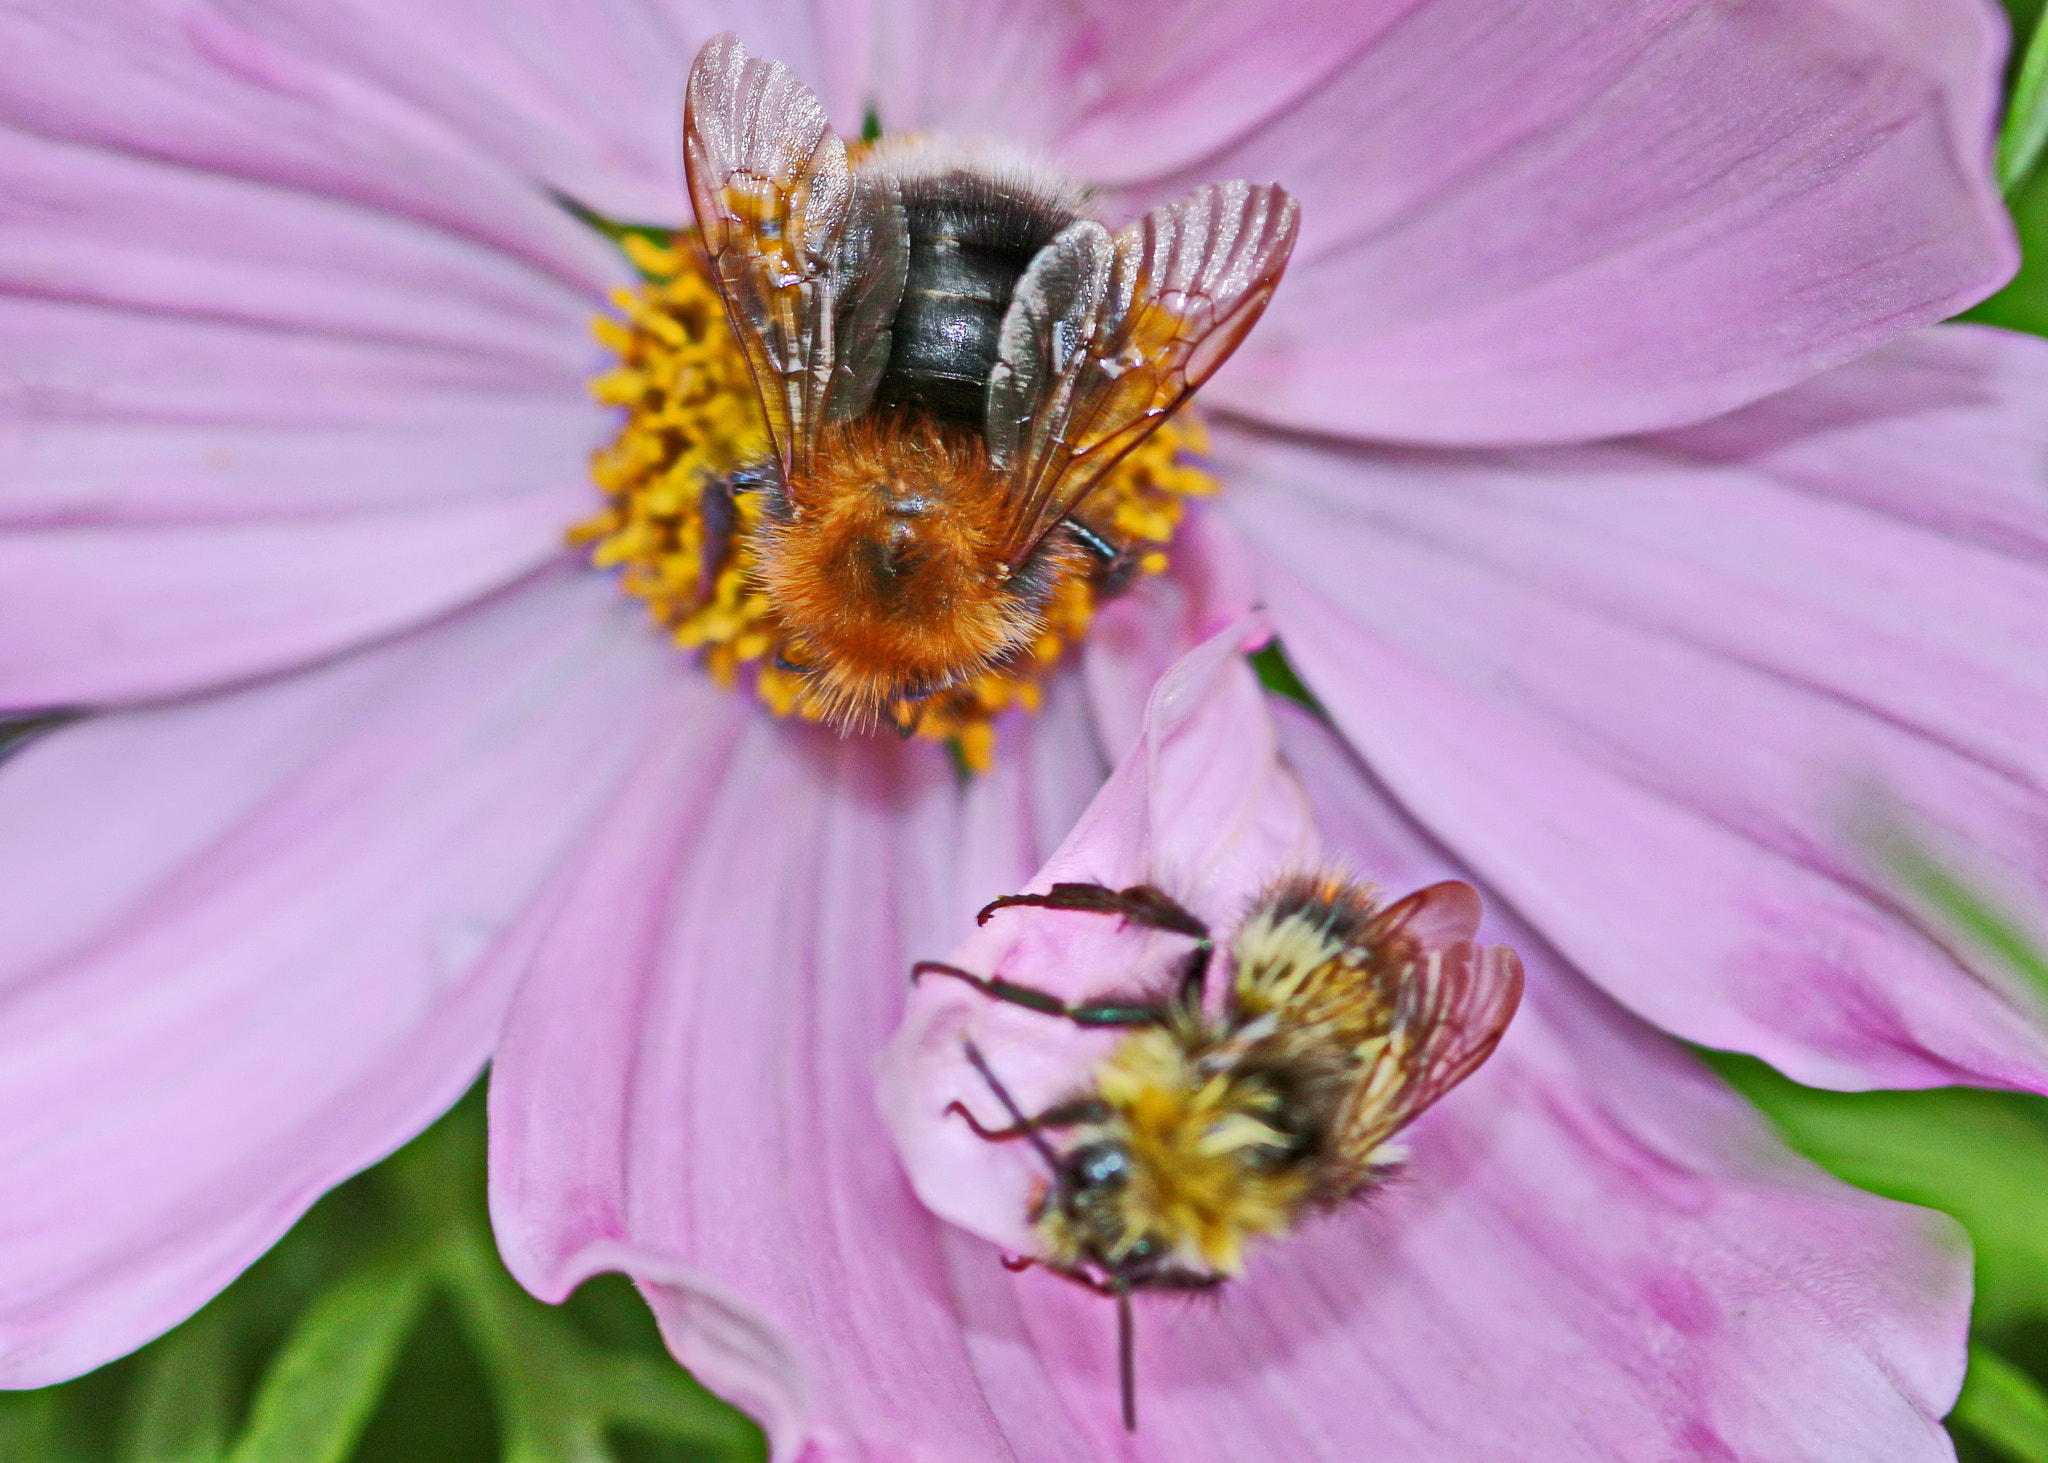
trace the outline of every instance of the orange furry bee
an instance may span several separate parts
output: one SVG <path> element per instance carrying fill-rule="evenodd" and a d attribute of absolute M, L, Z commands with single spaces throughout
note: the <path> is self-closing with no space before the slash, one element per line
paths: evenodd
<path fill-rule="evenodd" d="M 880 143 L 852 161 L 817 100 L 782 64 L 753 59 L 729 32 L 702 49 L 688 81 L 685 136 L 688 187 L 713 276 L 756 383 L 772 441 L 769 460 L 734 474 L 726 490 L 762 493 L 757 578 L 788 632 L 791 653 L 817 706 L 837 725 L 915 727 L 919 703 L 1023 653 L 1041 634 L 1044 609 L 1064 582 L 1089 574 L 1111 588 L 1128 571 L 1123 546 L 1084 512 L 1091 489 L 1212 375 L 1250 330 L 1275 290 L 1297 234 L 1297 204 L 1278 186 L 1209 185 L 1114 232 L 1084 214 L 1085 190 L 1004 147 L 911 138 Z"/>
<path fill-rule="evenodd" d="M 1136 1428 L 1131 1293 L 1144 1289 L 1206 1290 L 1241 1272 L 1247 1242 L 1277 1235 L 1384 1182 L 1402 1156 L 1388 1141 L 1482 1063 L 1499 1042 L 1520 1000 L 1522 967 L 1511 949 L 1473 944 L 1481 905 L 1470 885 L 1442 882 L 1381 908 L 1369 890 L 1339 873 L 1282 876 L 1258 897 L 1230 939 L 1231 985 L 1214 1009 L 1203 996 L 1215 942 L 1202 922 L 1152 885 L 1121 890 L 1074 882 L 996 900 L 979 917 L 1016 905 L 1098 912 L 1195 941 L 1174 990 L 1073 1005 L 1035 988 L 929 961 L 914 973 L 955 976 L 989 996 L 1085 1026 L 1129 1031 L 1082 1088 L 1038 1114 L 1026 1115 L 971 1041 L 964 1053 L 1011 1118 L 1009 1127 L 987 1129 L 959 1102 L 950 1107 L 987 1141 L 1028 1140 L 1050 1170 L 1029 1215 L 1043 1252 L 1031 1261 L 1118 1300 L 1124 1424 Z"/>

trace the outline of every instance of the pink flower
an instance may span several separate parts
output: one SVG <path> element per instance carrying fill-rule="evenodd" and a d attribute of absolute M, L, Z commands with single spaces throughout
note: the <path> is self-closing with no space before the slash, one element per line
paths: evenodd
<path fill-rule="evenodd" d="M 1937 1423 L 1960 1381 L 1968 1254 L 1941 1218 L 1855 1192 L 1793 1159 L 1681 1049 L 1605 996 L 1546 948 L 1539 935 L 1492 903 L 1479 939 L 1506 938 L 1529 958 L 1528 995 L 1495 1056 L 1408 1132 L 1402 1175 L 1335 1213 L 1262 1245 L 1207 1306 L 1166 1298 L 1136 1301 L 1140 1452 L 1157 1457 L 1908 1457 L 1945 1455 Z M 1278 874 L 1339 861 L 1397 893 L 1462 872 L 1391 802 L 1329 729 L 1291 705 L 1268 706 L 1237 650 L 1247 627 L 1234 627 L 1183 658 L 1158 683 L 1138 742 L 1033 883 L 1152 884 L 1179 900 L 1225 942 L 1251 899 Z M 1028 1144 L 979 1138 L 957 1109 L 1000 1127 L 1004 1112 L 966 1044 L 1027 1115 L 1074 1096 L 1120 1039 L 926 975 L 880 1068 L 883 1110 L 917 1193 L 944 1218 L 1012 1255 L 1045 1255 L 1029 1217 L 1047 1169 Z M 1000 910 L 948 960 L 1080 1003 L 1154 991 L 1173 976 L 1189 943 L 1086 913 Z M 1037 1273 L 1012 1281 L 999 1331 L 1008 1345 L 1035 1350 L 1039 1414 L 1068 1440 L 1041 1456 L 1114 1456 L 1120 1431 L 1110 1305 L 1063 1278 Z"/>
<path fill-rule="evenodd" d="M 494 1054 L 494 1209 L 507 1262 L 543 1296 L 621 1265 L 647 1281 L 679 1356 L 764 1418 L 784 1453 L 1069 1458 L 1106 1427 L 1101 1316 L 929 1215 L 905 1186 L 870 1090 L 912 959 L 951 949 L 985 898 L 1024 886 L 1140 729 L 1145 688 L 1180 653 L 1260 598 L 1344 741 L 1285 713 L 1282 739 L 1330 837 L 1390 882 L 1467 868 L 1533 972 L 1511 1047 L 1431 1122 L 1485 1196 L 1326 1278 L 1394 1328 L 1363 1353 L 1302 1354 L 1323 1408 L 1379 1357 L 1419 1367 L 1400 1413 L 1350 1417 L 1392 1456 L 1742 1450 L 1831 1458 L 1933 1456 L 1960 1367 L 1961 1291 L 1919 1218 L 1817 1180 L 1649 1027 L 1758 1053 L 1811 1082 L 2048 1084 L 2048 1042 L 2028 1013 L 1900 915 L 1845 819 L 1868 786 L 2020 890 L 2040 889 L 2044 412 L 2048 346 L 1987 331 L 1939 330 L 1861 354 L 1983 295 L 2012 265 L 1985 158 L 2001 36 L 1976 3 L 1532 6 L 1472 0 L 1217 11 L 852 8 L 741 16 L 752 49 L 794 64 L 850 129 L 871 96 L 885 122 L 1046 143 L 1122 210 L 1213 177 L 1282 178 L 1304 203 L 1300 252 L 1259 332 L 1207 392 L 1226 497 L 1175 546 L 1176 572 L 1120 604 L 989 775 L 962 787 L 939 753 L 775 723 L 662 646 L 612 584 L 559 547 L 590 506 L 587 319 L 625 267 L 551 192 L 626 219 L 683 219 L 677 123 L 684 67 L 720 19 L 679 7 L 55 0 L 0 14 L 0 707 L 106 709 L 13 755 L 0 776 L 0 1375 L 21 1386 L 75 1374 L 163 1330 L 224 1284 L 321 1191 L 422 1127 Z M 1262 1425 L 1302 1400 L 1260 1380 L 1286 1336 L 1242 1296 L 1188 1321 L 1194 1379 Z M 1133 1450 L 1224 1457 L 1227 1428 L 1184 1439 L 1156 1406 Z M 1420 1206 L 1446 1171 L 1426 1166 L 1378 1225 Z M 1278 1253 L 1292 1267 L 1353 1232 L 1333 1225 Z"/>

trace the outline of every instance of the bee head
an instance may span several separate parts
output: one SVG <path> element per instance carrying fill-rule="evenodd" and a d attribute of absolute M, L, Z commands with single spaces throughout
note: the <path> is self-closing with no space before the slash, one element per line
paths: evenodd
<path fill-rule="evenodd" d="M 1057 1211 L 1061 1235 L 1081 1259 L 1127 1287 L 1138 1288 L 1153 1282 L 1173 1256 L 1173 1246 L 1151 1226 L 1148 1212 L 1135 1183 L 1135 1161 L 1129 1147 L 1117 1138 L 1103 1137 L 1084 1142 L 1063 1154 L 1047 1202 L 1048 1211 Z"/>

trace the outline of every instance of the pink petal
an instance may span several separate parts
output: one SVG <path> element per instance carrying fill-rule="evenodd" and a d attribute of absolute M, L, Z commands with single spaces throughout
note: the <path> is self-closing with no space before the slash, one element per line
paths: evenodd
<path fill-rule="evenodd" d="M 175 4 L 151 0 L 80 0 L 60 7 L 17 8 L 0 17 L 0 120 L 22 132 L 272 187 L 285 193 L 331 198 L 420 223 L 496 249 L 576 287 L 602 286 L 611 267 L 611 248 L 572 218 L 521 172 L 485 154 L 418 107 L 338 70 L 331 57 L 295 52 L 256 32 L 207 0 Z"/>
<path fill-rule="evenodd" d="M 873 58 L 877 107 L 890 130 L 928 129 L 999 137 L 1053 148 L 1078 175 L 1110 185 L 1178 172 L 1290 109 L 1401 18 L 1414 2 L 1369 7 L 1329 0 L 1283 6 L 1234 0 L 1194 7 L 1155 0 L 1092 8 L 975 3 L 971 0 L 899 0 L 875 8 Z"/>
<path fill-rule="evenodd" d="M 1745 5 L 1594 3 L 1506 8 L 1490 0 L 1434 0 L 1411 5 L 1317 90 L 1190 168 L 1145 184 L 1143 199 L 1213 177 L 1278 178 L 1302 199 L 1302 240 L 1272 309 L 1204 399 L 1263 420 L 1343 435 L 1450 443 L 1566 441 L 1699 420 L 1781 388 L 1981 299 L 2016 267 L 2011 231 L 1988 171 L 2004 39 L 2002 16 L 1973 0 L 1817 6 L 1794 0 Z"/>
<path fill-rule="evenodd" d="M 991 1250 L 980 1257 L 990 1284 L 1011 1287 L 1024 1331 L 984 1366 L 984 1380 L 1014 1457 L 1247 1458 L 1684 1458 L 1941 1459 L 1950 1456 L 1938 1421 L 1959 1388 L 1968 1301 L 1967 1252 L 1949 1221 L 1849 1190 L 1784 1152 L 1743 1105 L 1681 1052 L 1562 968 L 1529 931 L 1495 916 L 1483 933 L 1533 953 L 1531 1003 L 1492 1062 L 1417 1126 L 1408 1178 L 1376 1198 L 1267 1247 L 1211 1307 L 1140 1299 L 1140 1433 L 1127 1441 L 1117 1427 L 1112 1322 L 1107 1305 L 1054 1276 L 1004 1277 Z M 926 1120 L 956 1093 L 924 1057 L 945 998 L 930 983 L 913 994 L 907 1026 L 884 1059 L 884 1103 L 920 1194 L 1003 1248 L 1025 1248 L 1030 1155 L 969 1137 L 957 1150 Z M 1099 869 L 1074 857 L 1093 846 L 1123 879 L 1158 871 L 1123 861 L 1131 840 L 1102 832 L 1146 820 L 1131 773 L 1206 748 L 1205 778 L 1275 786 L 1273 731 L 1255 694 L 1247 706 L 1238 666 L 1209 668 L 1209 706 L 1236 734 L 1199 739 L 1200 717 L 1171 729 L 1171 697 L 1156 700 L 1147 738 L 1035 883 Z M 1282 735 L 1333 845 L 1389 887 L 1412 888 L 1460 874 L 1393 810 L 1333 736 L 1303 714 L 1281 707 Z M 1103 986 L 1073 972 L 1095 952 L 1056 929 L 1035 940 L 993 934 L 1001 923 L 1082 919 L 1022 910 L 999 915 L 962 950 L 1006 945 L 1005 973 L 1071 995 Z M 1116 1039 L 1008 1008 L 1016 1022 L 983 1005 L 975 1033 L 994 1066 L 1065 1045 L 1068 1058 Z M 970 1336 L 994 1303 L 968 1291 L 956 1260 L 953 1292 Z M 1048 1380 L 1063 1404 L 1052 1414 L 1035 1393 Z"/>
<path fill-rule="evenodd" d="M 1127 1445 L 1115 1427 L 1110 1322 L 1100 1305 L 1058 1281 L 1006 1275 L 987 1245 L 935 1223 L 906 1190 L 871 1102 L 872 1060 L 901 1011 L 908 960 L 950 944 L 989 894 L 1020 887 L 1045 851 L 1034 761 L 1083 748 L 1069 680 L 1037 724 L 1057 732 L 963 791 L 929 748 L 848 743 L 734 714 L 682 721 L 682 743 L 651 743 L 580 863 L 548 895 L 559 917 L 521 992 L 493 1070 L 493 1212 L 509 1262 L 541 1295 L 558 1296 L 596 1267 L 637 1274 L 680 1357 L 764 1419 L 780 1459 L 930 1460 L 1312 1456 L 1675 1456 L 1713 1436 L 1764 1457 L 1938 1458 L 1934 1415 L 1956 1390 L 1966 1292 L 1962 1257 L 1939 1222 L 1839 1187 L 1783 1154 L 1735 1101 L 1664 1044 L 1587 993 L 1572 1044 L 1543 1044 L 1425 1156 L 1414 1197 L 1313 1230 L 1215 1308 L 1145 1307 L 1145 1428 Z M 1236 667 L 1215 666 L 1225 709 L 1243 713 Z M 1381 850 L 1333 820 L 1362 857 Z M 1396 877 L 1422 883 L 1410 865 L 1381 860 Z M 1469 1203 L 1461 1166 L 1486 1182 Z"/>
<path fill-rule="evenodd" d="M 1258 597 L 1257 566 L 1240 537 L 1198 504 L 1186 517 L 1172 540 L 1166 572 L 1140 580 L 1128 593 L 1101 606 L 1090 628 L 1083 664 L 1093 722 L 1108 760 L 1120 761 L 1141 735 L 1144 713 L 1155 684 L 1181 656 L 1250 613 Z"/>
<path fill-rule="evenodd" d="M 1240 480 L 1226 504 L 1267 556 L 1267 598 L 1292 658 L 1346 735 L 1403 802 L 1578 966 L 1641 1015 L 1695 1042 L 1756 1052 L 1806 1083 L 1851 1087 L 1955 1082 L 2048 1087 L 2048 1043 L 2033 1000 L 1911 927 L 1876 839 L 1887 822 L 1914 828 L 1965 877 L 2033 908 L 2048 890 L 2039 848 L 2047 773 L 2048 677 L 2037 651 L 2048 595 L 2041 545 L 2048 507 L 2035 498 L 2048 402 L 2048 344 L 1978 331 L 1938 331 L 1708 430 L 1573 451 L 1486 455 L 1344 453 L 1234 435 L 1221 448 Z"/>
<path fill-rule="evenodd" d="M 873 1105 L 871 1061 L 900 1015 L 912 953 L 937 953 L 985 899 L 1019 884 L 1078 809 L 1059 802 L 1094 763 L 1072 678 L 1061 679 L 1043 716 L 1006 750 L 994 773 L 962 788 L 937 747 L 834 738 L 808 727 L 771 723 L 738 705 L 676 722 L 618 793 L 587 857 L 556 891 L 560 913 L 517 1000 L 492 1070 L 493 1216 L 508 1264 L 536 1294 L 557 1299 L 594 1266 L 624 1264 L 649 1286 L 678 1355 L 708 1381 L 756 1410 L 786 1459 L 811 1426 L 880 1442 L 922 1440 L 935 1458 L 994 1457 L 1000 1447 L 958 1319 L 938 1228 L 903 1184 Z M 966 1272 L 975 1287 L 995 1285 L 976 1258 Z M 779 1337 L 786 1363 L 748 1315 Z"/>
<path fill-rule="evenodd" d="M 414 1134 L 466 1086 L 487 1055 L 528 946 L 534 892 L 654 726 L 670 656 L 597 576 L 554 574 L 420 634 L 287 680 L 180 706 L 101 718 L 39 739 L 0 767 L 0 1187 L 0 1382 L 33 1387 L 82 1372 L 154 1336 L 194 1310 L 272 1242 L 321 1192 Z"/>
<path fill-rule="evenodd" d="M 1239 651 L 1264 628 L 1256 620 L 1229 628 L 1180 660 L 1159 683 L 1147 708 L 1142 735 L 1064 841 L 1026 887 L 1041 891 L 1063 881 L 1117 888 L 1155 883 L 1205 922 L 1226 928 L 1274 875 L 1320 863 L 1322 851 L 1299 786 L 1279 762 L 1262 692 Z M 1031 1190 L 1043 1175 L 1027 1149 L 984 1143 L 950 1109 L 961 1102 L 992 1128 L 1007 1122 L 984 1081 L 963 1056 L 963 1041 L 974 1041 L 1026 1112 L 1042 1110 L 1068 1094 L 1121 1037 L 1115 1032 L 1080 1033 L 1042 1014 L 988 1000 L 962 981 L 929 974 L 918 985 L 879 1067 L 882 1109 L 913 1186 L 935 1214 L 1016 1252 L 1037 1252 L 1026 1218 Z M 1189 947 L 1184 936 L 1132 929 L 1095 913 L 997 911 L 945 957 L 948 963 L 972 973 L 1016 979 L 1072 1001 L 1157 989 Z"/>
<path fill-rule="evenodd" d="M 1370 1427 L 1378 1457 L 1947 1459 L 1952 1454 L 1938 1423 L 1960 1386 L 1969 1293 L 1966 1246 L 1946 1218 L 1850 1190 L 1785 1152 L 1746 1107 L 1698 1065 L 1582 982 L 1490 898 L 1486 937 L 1510 942 L 1529 963 L 1529 997 L 1493 1061 L 1417 1125 L 1410 1179 L 1381 1210 L 1361 1210 L 1307 1236 L 1254 1278 L 1256 1312 L 1236 1329 L 1258 1337 L 1358 1305 L 1342 1326 L 1314 1324 L 1300 1360 L 1328 1429 Z M 1332 843 L 1398 888 L 1458 875 L 1328 732 L 1291 707 L 1277 707 L 1283 741 Z M 1347 1364 L 1349 1386 L 1310 1368 L 1323 1358 Z M 1231 1425 L 1220 1409 L 1188 1420 L 1189 1431 Z M 1316 1448 L 1281 1444 L 1275 1452 L 1309 1457 Z"/>
<path fill-rule="evenodd" d="M 222 8 L 247 27 L 297 54 L 321 58 L 429 114 L 494 158 L 610 217 L 667 226 L 687 221 L 680 148 L 682 97 L 689 64 L 705 39 L 734 27 L 755 53 L 788 63 L 823 95 L 848 133 L 858 133 L 866 95 L 861 76 L 864 36 L 857 9 L 837 4 L 751 3 L 737 8 L 696 0 L 651 5 L 605 0 L 567 5 L 540 0 L 418 0 L 399 7 L 364 1 L 314 8 L 279 0 L 222 0 Z"/>
<path fill-rule="evenodd" d="M 605 421 L 582 387 L 596 360 L 585 326 L 595 300 L 483 246 L 397 217 L 264 185 L 20 133 L 0 132 L 0 346 L 14 384 L 0 393 L 0 705 L 17 707 L 140 698 L 231 680 L 306 661 L 416 623 L 523 574 L 559 551 L 562 529 L 594 505 L 585 460 Z"/>
<path fill-rule="evenodd" d="M 19 709 L 139 700 L 221 683 L 346 650 L 485 594 L 547 557 L 561 530 L 560 501 L 543 496 L 525 503 L 355 516 L 334 521 L 209 527 L 65 528 L 0 531 L 0 701 L 0 707 Z"/>

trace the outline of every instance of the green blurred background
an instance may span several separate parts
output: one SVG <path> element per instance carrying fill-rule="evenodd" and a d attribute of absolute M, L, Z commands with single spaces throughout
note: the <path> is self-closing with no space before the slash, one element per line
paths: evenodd
<path fill-rule="evenodd" d="M 766 1456 L 759 1429 L 695 1385 L 666 1355 L 647 1309 L 621 1277 L 598 1278 L 557 1309 L 530 1299 L 499 1264 L 484 1212 L 482 1086 L 402 1152 L 330 1193 L 265 1257 L 192 1320 L 143 1350 L 62 1387 L 0 1394 L 0 1463 L 751 1463 Z M 1955 1215 L 1976 1244 L 1978 1290 L 1969 1383 L 1949 1424 L 1964 1463 L 2048 1463 L 2048 1098 L 1963 1089 L 1846 1095 L 1800 1088 L 1749 1057 L 1701 1053 L 1773 1121 L 1791 1144 L 1850 1183 Z M 2048 172 L 2034 167 L 2048 137 L 2048 42 L 2035 57 L 2017 45 L 2009 79 L 2015 91 L 2000 161 L 2027 255 L 2017 280 L 1963 318 L 2048 335 Z M 1890 864 L 1903 892 L 1960 938 L 2048 989 L 2048 961 L 2036 926 L 1975 896 L 1959 877 L 1899 845 Z M 2021 42 L 2031 38 L 2044 0 L 2007 0 Z M 1277 690 L 1295 690 L 1276 656 L 1261 667 Z"/>

